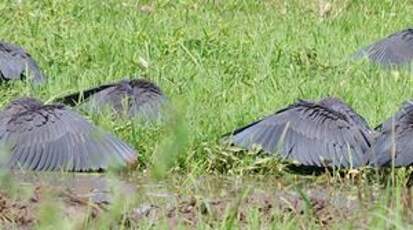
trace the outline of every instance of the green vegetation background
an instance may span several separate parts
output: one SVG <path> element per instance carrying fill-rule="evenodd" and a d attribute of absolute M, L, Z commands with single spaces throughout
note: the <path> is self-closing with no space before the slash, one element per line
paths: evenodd
<path fill-rule="evenodd" d="M 332 1 L 281 0 L 245 1 L 237 0 L 217 1 L 136 1 L 132 0 L 46 1 L 2 0 L 0 4 L 0 39 L 24 46 L 37 61 L 48 77 L 48 84 L 39 88 L 33 88 L 27 84 L 20 83 L 1 85 L 0 106 L 6 105 L 13 98 L 21 96 L 35 96 L 47 101 L 57 96 L 131 76 L 138 75 L 154 81 L 164 90 L 176 108 L 176 116 L 168 125 L 156 124 L 144 126 L 124 120 L 114 120 L 110 117 L 85 114 L 97 124 L 113 132 L 136 148 L 140 155 L 136 172 L 140 174 L 149 169 L 157 176 L 162 176 L 171 171 L 181 174 L 201 175 L 210 174 L 282 174 L 282 168 L 278 161 L 251 154 L 239 155 L 218 143 L 221 135 L 289 104 L 300 98 L 315 99 L 328 95 L 340 97 L 366 118 L 373 128 L 394 113 L 404 100 L 411 99 L 413 94 L 412 75 L 406 72 L 396 72 L 384 71 L 366 62 L 351 62 L 351 54 L 359 48 L 387 35 L 410 26 L 412 21 L 413 4 L 410 0 L 390 1 L 362 1 L 354 0 Z"/>

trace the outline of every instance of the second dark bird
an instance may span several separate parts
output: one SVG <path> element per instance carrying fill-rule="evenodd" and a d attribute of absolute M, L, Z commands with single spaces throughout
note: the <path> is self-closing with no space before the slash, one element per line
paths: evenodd
<path fill-rule="evenodd" d="M 357 167 L 366 164 L 367 159 L 366 153 L 369 149 L 373 140 L 372 132 L 367 123 L 363 118 L 347 105 L 337 98 L 329 97 L 318 101 L 311 101 L 301 100 L 285 108 L 278 111 L 273 114 L 234 131 L 229 138 L 230 142 L 238 146 L 248 149 L 252 149 L 254 145 L 258 145 L 265 151 L 271 153 L 279 153 L 282 157 L 306 166 L 327 167 L 340 167 L 344 168 Z"/>
<path fill-rule="evenodd" d="M 125 115 L 128 117 L 136 117 L 141 118 L 144 120 L 155 120 L 162 117 L 162 109 L 167 101 L 167 98 L 160 88 L 152 82 L 144 79 L 135 79 L 131 80 L 122 80 L 118 82 L 99 86 L 75 93 L 56 99 L 56 102 L 60 102 L 67 105 L 73 106 L 79 103 L 83 103 L 86 108 L 91 111 L 98 112 L 107 109 L 118 115 Z"/>
<path fill-rule="evenodd" d="M 384 67 L 399 67 L 408 66 L 412 64 L 413 58 L 413 28 L 410 28 L 394 33 L 359 50 L 353 55 L 356 58 L 360 58 L 367 57 L 371 61 Z"/>
<path fill-rule="evenodd" d="M 4 42 L 0 42 L 0 81 L 21 80 L 27 78 L 37 85 L 45 81 L 45 77 L 42 72 L 39 68 L 36 62 L 27 51 L 20 47 L 19 46 Z"/>
<path fill-rule="evenodd" d="M 395 167 L 408 166 L 413 165 L 413 101 L 408 101 L 402 104 L 400 109 L 396 114 L 381 125 L 378 130 L 380 132 L 374 144 L 369 152 L 370 165 L 378 167 L 385 167 L 394 165 Z"/>
<path fill-rule="evenodd" d="M 250 150 L 257 146 L 261 147 L 265 152 L 279 154 L 284 158 L 305 166 L 347 168 L 368 165 L 375 167 L 387 167 L 391 166 L 400 167 L 413 165 L 413 101 L 406 101 L 398 112 L 374 130 L 370 129 L 366 121 L 345 103 L 336 98 L 329 97 L 318 101 L 309 101 L 301 100 L 269 116 L 236 130 L 228 137 L 230 143 Z"/>

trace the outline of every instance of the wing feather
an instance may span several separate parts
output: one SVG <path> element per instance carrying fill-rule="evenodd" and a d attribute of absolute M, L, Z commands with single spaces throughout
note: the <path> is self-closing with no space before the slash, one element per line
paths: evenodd
<path fill-rule="evenodd" d="M 413 164 L 413 146 L 411 141 L 413 138 L 413 101 L 405 101 L 400 108 L 399 111 L 376 128 L 380 132 L 368 155 L 370 165 L 382 167 L 391 165 L 393 154 L 395 158 L 395 166 L 408 166 Z"/>
<path fill-rule="evenodd" d="M 94 126 L 74 112 L 63 107 L 55 106 L 46 106 L 37 111 L 30 111 L 11 118 L 6 124 L 1 124 L 0 129 L 4 134 L 0 141 L 4 146 L 8 146 L 10 155 L 9 166 L 12 168 L 21 168 L 39 171 L 54 170 L 77 171 L 88 171 L 104 169 L 108 168 L 112 164 L 116 165 L 130 163 L 136 161 L 136 152 L 126 144 L 113 136 Z"/>
<path fill-rule="evenodd" d="M 66 104 L 64 105 L 74 106 L 80 103 L 85 100 L 89 99 L 89 97 L 99 92 L 111 87 L 116 86 L 113 84 L 107 84 L 91 88 L 86 90 L 77 92 L 58 98 L 54 100 L 56 102 Z"/>
<path fill-rule="evenodd" d="M 4 42 L 0 42 L 0 77 L 2 77 L 6 80 L 20 80 L 22 76 L 30 76 L 31 80 L 35 83 L 44 83 L 45 78 L 42 72 L 38 66 L 36 62 L 23 48 L 10 44 Z"/>
<path fill-rule="evenodd" d="M 156 120 L 160 118 L 162 113 L 163 108 L 167 101 L 167 97 L 163 93 L 154 83 L 140 79 L 135 80 L 123 80 L 116 83 L 103 85 L 62 97 L 55 100 L 56 102 L 60 102 L 72 106 L 77 104 L 80 102 L 84 102 L 83 107 L 90 111 L 97 112 L 110 111 L 116 114 L 126 115 L 130 117 L 138 117 L 144 120 Z"/>
<path fill-rule="evenodd" d="M 392 34 L 385 38 L 375 42 L 372 44 L 357 51 L 353 56 L 355 59 L 366 57 L 372 61 L 381 65 L 387 66 L 398 65 L 402 65 L 407 64 L 412 61 L 413 57 L 413 29 L 408 29 Z"/>
<path fill-rule="evenodd" d="M 291 160 L 295 160 L 304 165 L 313 166 L 324 166 L 347 167 L 364 165 L 365 161 L 363 156 L 370 146 L 371 137 L 363 127 L 359 127 L 356 122 L 349 122 L 348 118 L 335 111 L 323 106 L 311 102 L 301 101 L 285 109 L 279 111 L 272 115 L 237 130 L 233 134 L 230 138 L 231 142 L 239 146 L 250 149 L 253 144 L 260 145 L 267 152 L 274 153 L 278 153 Z"/>

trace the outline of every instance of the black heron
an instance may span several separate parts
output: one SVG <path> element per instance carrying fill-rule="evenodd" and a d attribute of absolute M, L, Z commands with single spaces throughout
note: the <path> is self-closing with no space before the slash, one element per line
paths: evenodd
<path fill-rule="evenodd" d="M 115 83 L 103 85 L 68 95 L 54 100 L 57 102 L 72 106 L 84 101 L 85 106 L 92 111 L 100 111 L 106 108 L 113 112 L 115 114 L 125 115 L 129 117 L 139 117 L 148 120 L 152 120 L 160 118 L 162 113 L 162 106 L 166 103 L 167 98 L 159 87 L 150 81 L 142 79 L 135 79 L 131 80 L 122 80 Z"/>
<path fill-rule="evenodd" d="M 138 153 L 121 140 L 93 125 L 77 113 L 65 107 L 64 105 L 56 104 L 45 105 L 33 98 L 20 98 L 9 103 L 0 113 L 0 149 L 2 165 L 12 169 L 20 169 L 38 171 L 72 171 L 76 172 L 97 171 L 101 171 L 113 166 L 122 166 L 136 162 L 137 154 Z"/>
<path fill-rule="evenodd" d="M 409 166 L 413 164 L 413 101 L 408 101 L 403 103 L 403 104 L 398 112 L 377 128 L 380 133 L 368 154 L 369 156 L 370 165 L 380 167 L 390 166 L 394 163 L 395 167 Z"/>
<path fill-rule="evenodd" d="M 372 44 L 357 51 L 354 55 L 355 59 L 367 57 L 371 61 L 377 64 L 387 67 L 409 66 L 412 62 L 413 58 L 413 28 L 409 28 L 402 31 L 394 33 L 385 38 L 375 42 Z"/>
<path fill-rule="evenodd" d="M 261 147 L 265 152 L 272 153 L 278 153 L 284 158 L 290 160 L 295 161 L 304 166 L 325 167 L 335 167 L 344 168 L 357 167 L 366 164 L 367 158 L 364 153 L 370 148 L 373 137 L 372 133 L 366 121 L 350 107 L 338 99 L 333 97 L 327 97 L 317 102 L 304 100 L 299 100 L 295 103 L 270 115 L 234 131 L 229 137 L 229 142 L 237 146 L 247 149 L 252 149 L 256 145 Z"/>
<path fill-rule="evenodd" d="M 27 78 L 36 84 L 40 84 L 45 81 L 45 77 L 42 72 L 39 68 L 36 62 L 26 50 L 16 45 L 11 44 L 4 42 L 0 42 L 0 81 L 21 80 Z"/>

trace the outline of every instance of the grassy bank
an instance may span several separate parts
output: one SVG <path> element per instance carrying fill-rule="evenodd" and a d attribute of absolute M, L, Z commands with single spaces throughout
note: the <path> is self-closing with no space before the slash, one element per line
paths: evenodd
<path fill-rule="evenodd" d="M 134 1 L 130 0 L 88 1 L 0 1 L 0 39 L 24 46 L 37 61 L 48 77 L 48 84 L 37 89 L 23 83 L 1 85 L 0 106 L 19 96 L 35 96 L 47 101 L 57 96 L 131 76 L 138 75 L 154 81 L 163 89 L 176 109 L 172 120 L 166 124 L 142 125 L 124 120 L 84 113 L 91 120 L 125 140 L 139 151 L 139 164 L 131 170 L 131 174 L 149 174 L 159 179 L 172 172 L 177 175 L 190 175 L 196 178 L 207 175 L 272 175 L 274 180 L 280 179 L 294 183 L 302 180 L 309 184 L 321 181 L 327 186 L 337 183 L 366 188 L 367 194 L 370 186 L 386 187 L 381 192 L 380 202 L 364 213 L 367 221 L 363 227 L 386 227 L 405 228 L 409 223 L 405 208 L 387 209 L 389 203 L 400 204 L 407 173 L 395 172 L 400 176 L 387 186 L 388 181 L 374 172 L 356 176 L 357 180 L 332 178 L 328 175 L 307 179 L 286 173 L 284 165 L 275 159 L 248 153 L 240 153 L 219 144 L 221 135 L 260 117 L 267 115 L 299 98 L 314 99 L 329 95 L 340 97 L 366 118 L 373 128 L 394 113 L 402 102 L 413 97 L 412 74 L 404 72 L 386 72 L 364 62 L 350 62 L 350 56 L 358 48 L 386 35 L 411 25 L 413 5 L 410 1 L 307 1 L 303 0 L 283 1 Z M 293 214 L 279 213 L 280 217 L 272 222 L 276 229 L 281 222 L 291 227 L 305 227 L 305 220 L 296 220 Z M 220 223 L 229 229 L 234 223 L 232 217 Z M 209 228 L 205 221 L 201 228 Z M 252 218 L 259 213 L 251 212 Z"/>

